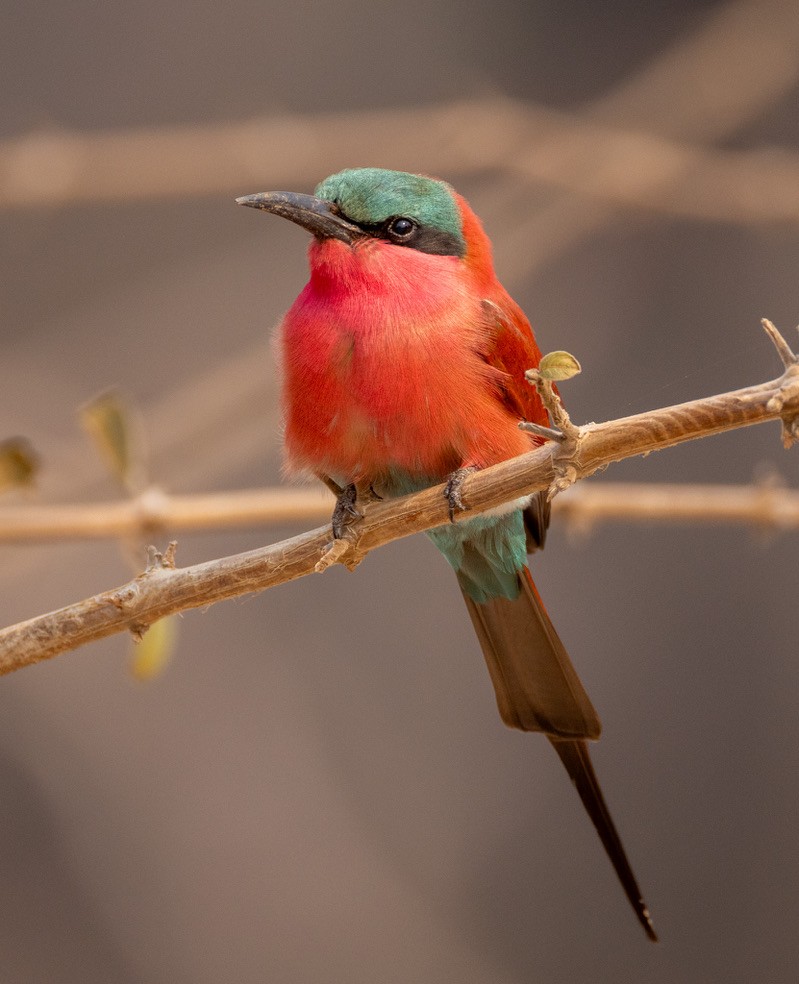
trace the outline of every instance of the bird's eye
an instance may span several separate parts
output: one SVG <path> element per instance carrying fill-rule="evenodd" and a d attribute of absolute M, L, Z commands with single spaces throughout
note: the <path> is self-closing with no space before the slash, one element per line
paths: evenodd
<path fill-rule="evenodd" d="M 416 223 L 411 219 L 404 217 L 398 217 L 391 219 L 387 226 L 387 230 L 392 239 L 399 241 L 407 240 L 416 228 Z"/>

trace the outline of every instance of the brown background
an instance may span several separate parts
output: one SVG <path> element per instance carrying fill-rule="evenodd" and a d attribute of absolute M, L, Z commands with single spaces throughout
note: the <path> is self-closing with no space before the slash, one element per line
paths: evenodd
<path fill-rule="evenodd" d="M 799 953 L 797 577 L 795 537 L 726 528 L 616 525 L 580 539 L 556 527 L 535 578 L 605 720 L 596 764 L 664 942 L 652 948 L 638 929 L 574 795 L 544 740 L 503 730 L 454 578 L 422 536 L 377 552 L 353 577 L 339 570 L 183 618 L 179 653 L 162 680 L 143 688 L 128 678 L 128 641 L 117 637 L 0 682 L 0 967 L 8 982 L 364 982 L 795 982 Z M 612 96 L 695 33 L 739 17 L 739 34 L 770 38 L 757 71 L 788 76 L 760 109 L 727 126 L 680 124 L 659 111 L 615 106 L 622 124 L 730 152 L 773 145 L 796 152 L 799 63 L 796 2 L 670 4 L 542 2 L 264 5 L 252 2 L 102 5 L 76 0 L 68 5 L 25 3 L 5 11 L 0 39 L 2 139 L 38 132 L 226 122 L 260 116 L 406 107 L 499 94 L 580 114 L 610 98 L 600 116 L 615 124 Z M 267 171 L 254 183 L 205 195 L 5 209 L 0 224 L 0 435 L 27 434 L 45 459 L 39 499 L 86 501 L 115 494 L 75 420 L 80 403 L 115 383 L 142 409 L 156 481 L 177 492 L 274 484 L 280 471 L 275 372 L 266 338 L 304 281 L 304 237 L 286 224 L 233 207 L 231 196 L 273 187 Z M 537 325 L 542 346 L 574 351 L 586 372 L 564 390 L 576 420 L 600 420 L 772 378 L 779 366 L 757 323 L 764 314 L 789 331 L 799 318 L 796 223 L 712 221 L 620 207 L 561 247 L 550 231 L 594 203 L 496 167 L 451 176 L 486 221 L 504 280 Z M 86 544 L 0 549 L 0 621 L 5 625 L 120 583 L 130 571 L 116 544 Z M 783 453 L 775 424 L 624 463 L 606 476 L 640 481 L 749 482 L 765 462 L 797 484 L 799 458 Z M 249 548 L 299 530 L 274 529 L 180 537 L 180 564 Z M 724 44 L 703 85 L 693 84 L 688 102 L 738 83 L 742 56 Z M 682 81 L 679 58 L 665 77 L 677 93 Z M 392 165 L 376 142 L 372 159 L 349 163 Z M 322 147 L 318 180 L 330 170 Z"/>

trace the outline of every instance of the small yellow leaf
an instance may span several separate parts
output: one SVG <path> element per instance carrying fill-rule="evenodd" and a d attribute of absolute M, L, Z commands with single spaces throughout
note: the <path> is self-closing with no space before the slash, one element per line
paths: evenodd
<path fill-rule="evenodd" d="M 543 356 L 538 367 L 541 377 L 550 381 L 562 381 L 572 378 L 581 372 L 581 367 L 577 359 L 567 351 L 554 351 Z"/>
<path fill-rule="evenodd" d="M 39 460 L 28 440 L 21 437 L 14 437 L 0 442 L 0 492 L 19 487 L 31 485 L 39 468 Z"/>
<path fill-rule="evenodd" d="M 118 394 L 112 391 L 107 391 L 98 396 L 80 409 L 80 418 L 83 428 L 92 440 L 113 476 L 125 486 L 130 487 L 133 461 L 132 432 L 129 413 L 123 404 Z"/>
<path fill-rule="evenodd" d="M 160 676 L 168 664 L 175 650 L 178 638 L 178 625 L 176 616 L 169 616 L 152 624 L 144 634 L 140 642 L 136 642 L 131 665 L 131 672 L 134 678 L 141 682 L 147 682 Z"/>

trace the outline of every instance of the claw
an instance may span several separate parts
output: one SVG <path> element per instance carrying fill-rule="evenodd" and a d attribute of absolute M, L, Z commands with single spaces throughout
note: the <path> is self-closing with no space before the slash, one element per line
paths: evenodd
<path fill-rule="evenodd" d="M 462 493 L 465 480 L 470 474 L 478 470 L 477 466 L 472 465 L 460 468 L 450 474 L 446 483 L 445 488 L 443 493 L 449 504 L 449 514 L 450 522 L 455 522 L 455 515 L 456 511 L 464 511 L 468 508 L 463 500 Z"/>
<path fill-rule="evenodd" d="M 363 517 L 356 507 L 357 499 L 357 492 L 355 484 L 351 484 L 342 489 L 338 496 L 332 519 L 332 528 L 334 539 L 342 539 L 348 527 L 356 520 Z"/>

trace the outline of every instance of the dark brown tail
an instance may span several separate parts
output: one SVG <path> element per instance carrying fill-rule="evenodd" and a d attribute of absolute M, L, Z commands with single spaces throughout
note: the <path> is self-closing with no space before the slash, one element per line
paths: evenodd
<path fill-rule="evenodd" d="M 601 723 L 548 616 L 528 571 L 525 567 L 520 577 L 521 593 L 516 600 L 497 598 L 480 604 L 463 594 L 482 648 L 496 693 L 500 714 L 508 726 L 527 731 L 541 731 L 547 736 L 560 758 L 579 794 L 585 808 L 595 827 L 631 905 L 650 940 L 658 941 L 653 924 L 603 796 L 589 755 L 587 740 L 599 738 Z"/>

